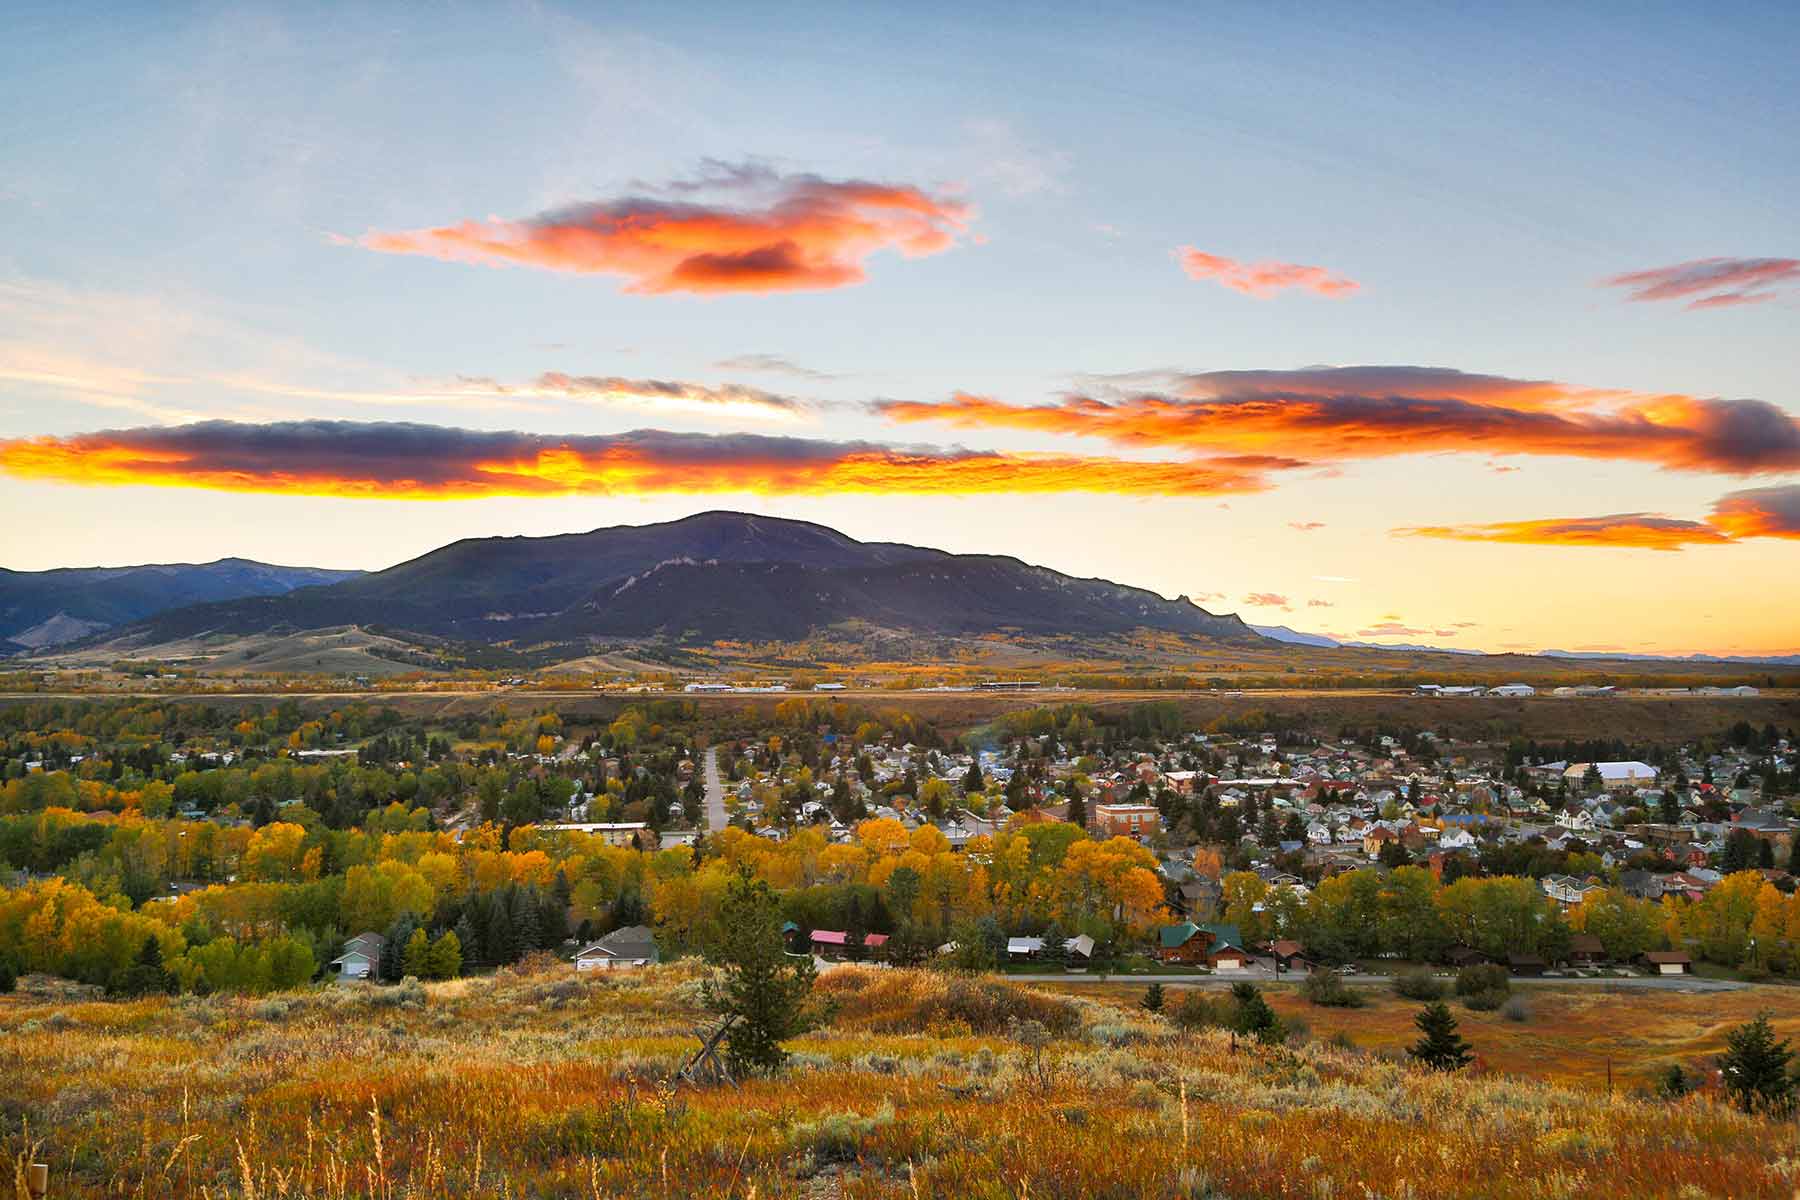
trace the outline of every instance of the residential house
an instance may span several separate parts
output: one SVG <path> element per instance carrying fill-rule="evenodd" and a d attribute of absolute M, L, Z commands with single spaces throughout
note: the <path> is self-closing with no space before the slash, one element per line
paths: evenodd
<path fill-rule="evenodd" d="M 643 924 L 617 929 L 580 950 L 575 957 L 574 964 L 578 972 L 636 968 L 660 962 L 660 953 L 652 930 Z"/>
<path fill-rule="evenodd" d="M 1248 965 L 1249 957 L 1236 926 L 1224 924 L 1196 925 L 1190 921 L 1165 927 L 1160 932 L 1158 958 L 1165 963 L 1204 964 L 1216 970 L 1240 970 Z"/>
<path fill-rule="evenodd" d="M 346 981 L 375 978 L 378 974 L 380 958 L 385 941 L 384 935 L 371 931 L 357 935 L 346 942 L 342 953 L 328 964 L 328 972 L 341 981 Z"/>

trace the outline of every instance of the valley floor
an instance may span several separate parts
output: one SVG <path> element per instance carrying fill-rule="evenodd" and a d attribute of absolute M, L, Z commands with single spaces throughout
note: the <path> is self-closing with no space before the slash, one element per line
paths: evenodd
<path fill-rule="evenodd" d="M 1364 1010 L 1316 1010 L 1289 991 L 1271 994 L 1280 1013 L 1308 1021 L 1312 1034 L 1278 1048 L 1235 1046 L 1224 1032 L 1184 1032 L 1136 1007 L 1142 985 L 1059 992 L 1011 981 L 863 968 L 834 969 L 817 986 L 834 1011 L 823 1029 L 795 1041 L 787 1073 L 735 1087 L 669 1087 L 702 1022 L 699 968 L 683 964 L 577 980 L 565 963 L 425 986 L 324 988 L 259 999 L 224 997 L 107 1002 L 36 976 L 0 1002 L 0 1129 L 9 1158 L 35 1144 L 58 1197 L 672 1196 L 802 1197 L 1791 1197 L 1800 1178 L 1800 1129 L 1739 1114 L 1704 1093 L 1674 1105 L 1635 1097 L 1634 1088 L 1657 1064 L 1716 1051 L 1722 1028 L 1761 1007 L 1782 1008 L 1783 1032 L 1794 1031 L 1793 992 L 1753 987 L 1724 994 L 1534 990 L 1528 1023 L 1457 1010 L 1483 1068 L 1454 1076 L 1429 1075 L 1398 1060 L 1415 1006 L 1384 995 Z M 1012 1020 L 1039 1021 L 1051 1034 L 1039 1065 Z M 1593 1086 L 1600 1054 L 1615 1055 L 1614 1094 Z M 1352 1047 L 1320 1040 L 1342 1029 Z"/>

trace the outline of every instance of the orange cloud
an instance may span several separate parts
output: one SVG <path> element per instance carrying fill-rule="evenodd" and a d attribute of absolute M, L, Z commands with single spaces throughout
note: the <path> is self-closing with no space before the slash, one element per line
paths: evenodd
<path fill-rule="evenodd" d="M 1178 262 L 1189 277 L 1199 281 L 1211 281 L 1236 291 L 1258 298 L 1266 298 L 1286 289 L 1297 289 L 1328 297 L 1343 297 L 1357 291 L 1360 285 L 1349 279 L 1333 275 L 1324 268 L 1274 261 L 1248 263 L 1204 252 L 1192 246 L 1181 246 L 1174 252 Z"/>
<path fill-rule="evenodd" d="M 1781 286 L 1800 283 L 1800 258 L 1741 258 L 1715 257 L 1622 274 L 1603 281 L 1603 285 L 1630 289 L 1629 301 L 1648 302 L 1688 299 L 1688 309 L 1704 309 L 1766 302 L 1778 298 Z"/>
<path fill-rule="evenodd" d="M 1444 452 L 1477 453 L 1484 456 L 1531 455 L 1642 461 L 1673 469 L 1749 474 L 1800 469 L 1800 421 L 1773 404 L 1758 400 L 1627 393 L 1425 367 L 1377 366 L 1276 371 L 1229 371 L 1161 376 L 1162 390 L 1068 396 L 1054 403 L 1025 407 L 962 392 L 943 402 L 885 402 L 875 409 L 894 422 L 938 422 L 965 428 L 1002 428 L 1101 438 L 1118 445 L 1217 453 L 1278 454 L 1330 461 Z"/>
<path fill-rule="evenodd" d="M 1256 592 L 1245 596 L 1244 604 L 1255 607 L 1274 607 L 1285 608 L 1289 607 L 1289 601 L 1287 597 L 1280 594 L 1261 592 Z"/>
<path fill-rule="evenodd" d="M 508 496 L 687 494 L 747 492 L 761 494 L 871 493 L 948 494 L 1086 492 L 1141 495 L 1202 496 L 1263 490 L 1267 479 L 1258 471 L 1202 462 L 1145 462 L 1061 455 L 1018 455 L 737 434 L 720 435 L 643 430 L 615 435 L 567 436 L 481 431 L 408 423 L 309 421 L 256 425 L 217 421 L 174 427 L 125 429 L 62 437 L 39 437 L 0 442 L 0 471 L 21 478 L 93 485 L 151 485 L 242 492 L 390 499 L 451 499 Z"/>
<path fill-rule="evenodd" d="M 1708 523 L 1736 538 L 1768 537 L 1800 539 L 1800 484 L 1741 490 L 1730 493 L 1715 503 Z"/>
<path fill-rule="evenodd" d="M 559 271 L 621 276 L 629 293 L 751 293 L 831 289 L 863 282 L 866 261 L 878 251 L 893 250 L 911 258 L 934 255 L 951 248 L 975 215 L 969 204 L 907 185 L 829 180 L 813 175 L 780 175 L 758 167 L 729 168 L 698 182 L 671 185 L 667 191 L 747 193 L 742 204 L 638 196 L 574 206 L 523 219 L 489 218 L 418 230 L 372 231 L 355 241 L 366 249 L 497 267 L 526 266 Z"/>
<path fill-rule="evenodd" d="M 1398 528 L 1390 532 L 1397 536 L 1415 536 L 1466 541 L 1573 546 L 1596 546 L 1678 551 L 1688 545 L 1727 544 L 1751 538 L 1800 539 L 1800 483 L 1734 491 L 1714 503 L 1711 515 L 1703 521 L 1672 518 L 1660 514 L 1636 513 L 1587 518 L 1573 518 Z"/>
<path fill-rule="evenodd" d="M 1732 542 L 1732 537 L 1704 522 L 1675 519 L 1645 512 L 1596 517 L 1517 521 L 1475 524 L 1406 527 L 1392 531 L 1397 535 L 1465 541 L 1562 546 L 1596 546 L 1675 551 L 1692 544 L 1718 544 Z"/>

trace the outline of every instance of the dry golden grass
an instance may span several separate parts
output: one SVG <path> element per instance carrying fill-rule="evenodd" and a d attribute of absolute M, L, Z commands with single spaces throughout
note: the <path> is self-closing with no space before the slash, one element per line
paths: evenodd
<path fill-rule="evenodd" d="M 822 1197 L 1382 1197 L 1792 1196 L 1800 1175 L 1797 1128 L 1742 1116 L 1700 1096 L 1673 1107 L 1498 1076 L 1431 1076 L 1379 1055 L 1320 1044 L 1235 1050 L 1222 1033 L 1186 1034 L 1119 1001 L 1038 993 L 1013 984 L 850 967 L 829 975 L 820 990 L 839 1007 L 831 1025 L 794 1043 L 795 1063 L 782 1077 L 704 1091 L 667 1085 L 700 1014 L 698 968 L 680 965 L 578 982 L 564 966 L 416 988 L 319 990 L 270 998 L 108 1001 L 24 994 L 0 999 L 0 1114 L 9 1158 L 39 1138 L 59 1197 Z M 1057 1023 L 1043 1076 L 1002 1029 L 1009 1015 Z M 1398 1015 L 1381 1006 L 1349 1017 L 1388 1020 Z"/>
<path fill-rule="evenodd" d="M 1520 1022 L 1499 1011 L 1479 1012 L 1450 1001 L 1465 1037 L 1475 1046 L 1483 1070 L 1576 1087 L 1605 1088 L 1609 1058 L 1616 1088 L 1644 1087 L 1671 1064 L 1699 1070 L 1724 1049 L 1725 1031 L 1767 1011 L 1779 1036 L 1791 1037 L 1800 1046 L 1800 987 L 1756 986 L 1734 991 L 1704 992 L 1532 984 L 1514 987 L 1528 1016 Z M 1317 1007 L 1303 998 L 1296 986 L 1284 984 L 1264 991 L 1282 1019 L 1303 1022 L 1314 1038 L 1327 1039 L 1342 1033 L 1363 1049 L 1398 1054 L 1418 1038 L 1412 1021 L 1421 1004 L 1395 995 L 1387 987 L 1358 987 L 1368 1004 L 1360 1008 Z M 1143 996 L 1143 985 L 1110 984 L 1098 986 L 1052 986 L 1052 990 L 1076 992 L 1127 1008 Z M 1167 984 L 1169 1004 L 1178 1003 L 1183 988 Z"/>

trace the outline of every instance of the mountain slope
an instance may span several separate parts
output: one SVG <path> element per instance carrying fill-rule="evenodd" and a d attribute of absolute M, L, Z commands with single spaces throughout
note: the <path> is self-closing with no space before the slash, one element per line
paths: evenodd
<path fill-rule="evenodd" d="M 159 564 L 114 568 L 69 568 L 27 573 L 0 568 L 0 638 L 32 650 L 70 642 L 104 629 L 139 620 L 167 610 L 243 597 L 285 594 L 297 588 L 334 584 L 359 576 L 360 572 L 274 565 L 238 558 L 227 558 L 204 564 Z"/>
<path fill-rule="evenodd" d="M 1216 616 L 1189 603 L 1101 580 L 1083 580 L 1005 557 L 966 555 L 890 543 L 861 542 L 817 524 L 736 513 L 713 512 L 657 525 L 612 527 L 583 534 L 464 540 L 395 567 L 328 588 L 196 607 L 157 616 L 130 631 L 152 642 L 219 632 L 242 633 L 305 629 L 353 623 L 472 641 L 521 644 L 601 638 L 657 638 L 689 643 L 726 639 L 789 639 L 850 622 L 928 634 L 973 635 L 1014 630 L 1037 633 L 1107 633 L 1142 628 L 1234 639 L 1257 639 L 1237 618 Z"/>

